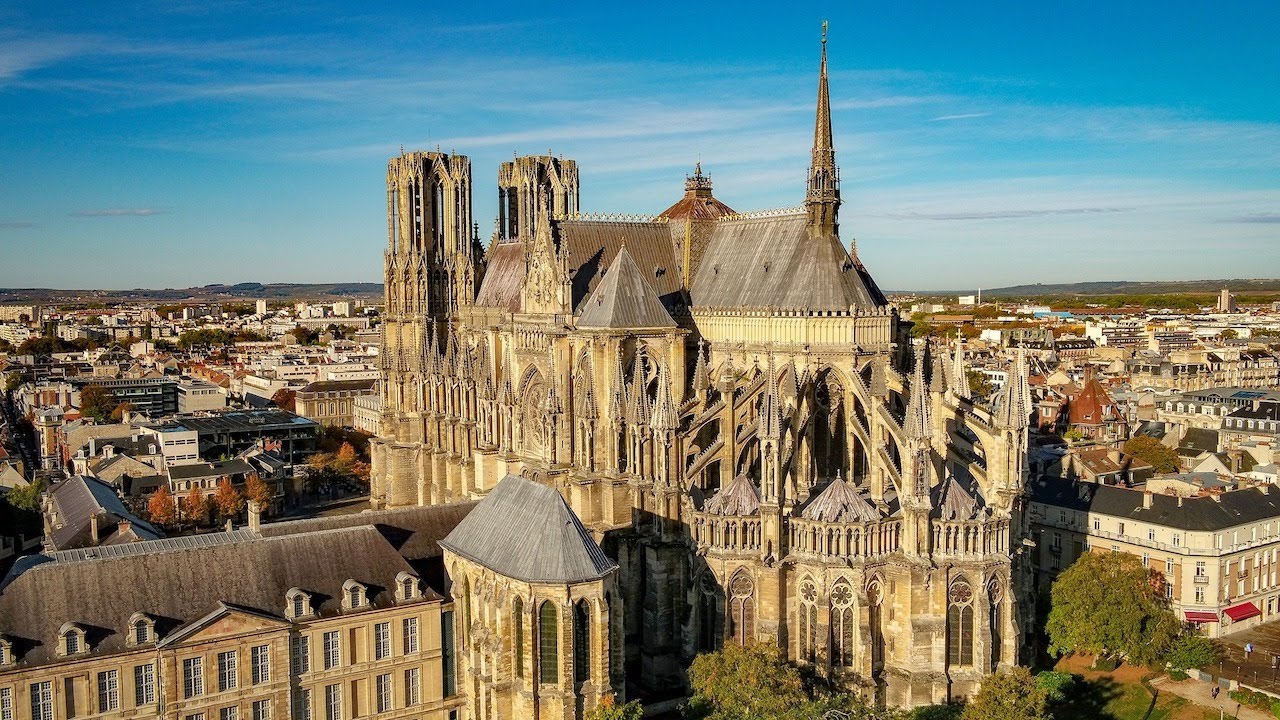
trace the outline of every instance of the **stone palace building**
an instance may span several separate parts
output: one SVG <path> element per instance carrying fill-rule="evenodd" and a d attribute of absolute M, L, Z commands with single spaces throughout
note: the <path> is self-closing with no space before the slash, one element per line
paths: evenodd
<path fill-rule="evenodd" d="M 911 706 L 970 696 L 985 675 L 1018 662 L 1031 595 L 1022 565 L 1029 391 L 1022 360 L 991 405 L 970 399 L 962 352 L 915 343 L 856 252 L 840 239 L 840 181 L 833 145 L 824 37 L 811 163 L 802 207 L 740 214 L 714 196 L 711 179 L 698 166 L 677 203 L 655 217 L 592 217 L 579 212 L 579 171 L 575 161 L 550 155 L 518 157 L 498 169 L 498 230 L 486 252 L 473 223 L 469 158 L 437 152 L 406 152 L 389 160 L 381 435 L 373 444 L 373 505 L 394 508 L 479 500 L 478 507 L 441 543 L 456 606 L 459 684 L 471 718 L 575 718 L 606 695 L 655 699 L 678 695 L 693 656 L 728 643 L 779 642 L 791 657 L 885 704 Z"/>

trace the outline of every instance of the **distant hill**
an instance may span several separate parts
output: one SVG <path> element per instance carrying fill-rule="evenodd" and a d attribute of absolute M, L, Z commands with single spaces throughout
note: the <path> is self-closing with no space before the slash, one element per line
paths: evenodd
<path fill-rule="evenodd" d="M 1225 288 L 1237 293 L 1280 292 L 1280 279 L 1233 279 L 1229 280 L 1161 281 L 1104 281 L 1052 284 L 1030 284 L 981 290 L 984 297 L 1026 297 L 1072 295 L 1139 295 L 1216 293 Z"/>
<path fill-rule="evenodd" d="M 0 304 L 48 304 L 81 302 L 108 303 L 153 301 L 166 303 L 183 302 L 209 302 L 258 299 L 277 300 L 335 300 L 345 298 L 368 299 L 380 302 L 383 295 L 382 283 L 266 283 L 247 282 L 233 285 L 217 284 L 178 289 L 89 290 L 36 288 L 0 288 Z"/>

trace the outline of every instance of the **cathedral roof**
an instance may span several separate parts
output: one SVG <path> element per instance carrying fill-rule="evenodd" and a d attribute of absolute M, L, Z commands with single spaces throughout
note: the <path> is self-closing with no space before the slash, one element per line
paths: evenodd
<path fill-rule="evenodd" d="M 945 520 L 958 520 L 963 521 L 976 519 L 983 504 L 980 495 L 975 492 L 971 492 L 953 476 L 949 477 L 933 489 L 932 497 L 933 517 Z"/>
<path fill-rule="evenodd" d="M 885 306 L 887 300 L 863 265 L 849 253 L 835 234 L 811 227 L 804 213 L 779 216 L 720 220 L 715 226 L 691 289 L 692 305 L 698 307 L 767 307 L 812 310 L 868 310 Z"/>
<path fill-rule="evenodd" d="M 664 307 L 626 248 L 622 247 L 600 282 L 582 305 L 577 325 L 581 327 L 608 328 L 638 328 L 675 327 L 676 323 Z"/>
<path fill-rule="evenodd" d="M 445 549 L 479 564 L 502 576 L 526 582 L 559 583 L 585 582 L 603 577 L 617 569 L 617 565 L 604 553 L 556 489 L 515 475 L 507 475 L 441 543 Z"/>
<path fill-rule="evenodd" d="M 490 249 L 486 258 L 486 267 L 475 304 L 488 307 L 500 307 L 512 312 L 520 311 L 521 291 L 525 277 L 525 243 L 517 241 L 494 244 Z"/>
<path fill-rule="evenodd" d="M 605 278 L 605 269 L 612 266 L 619 251 L 625 245 L 636 265 L 659 299 L 670 306 L 681 298 L 682 283 L 669 227 L 666 223 L 647 221 L 618 222 L 614 221 L 564 220 L 555 224 L 560 249 L 567 252 L 574 312 L 578 312 L 582 303 Z"/>
<path fill-rule="evenodd" d="M 880 513 L 865 499 L 860 495 L 852 482 L 836 477 L 816 496 L 807 503 L 801 513 L 802 517 L 809 520 L 832 523 L 872 522 L 881 519 Z"/>
<path fill-rule="evenodd" d="M 734 478 L 707 501 L 704 507 L 704 511 L 711 514 L 725 516 L 731 515 L 736 516 L 753 515 L 759 513 L 760 503 L 759 493 L 749 478 L 743 473 Z"/>
<path fill-rule="evenodd" d="M 674 220 L 712 221 L 726 215 L 735 214 L 734 210 L 713 196 L 711 178 L 702 174 L 699 162 L 694 174 L 686 179 L 686 193 L 681 199 L 661 213 L 658 217 Z"/>

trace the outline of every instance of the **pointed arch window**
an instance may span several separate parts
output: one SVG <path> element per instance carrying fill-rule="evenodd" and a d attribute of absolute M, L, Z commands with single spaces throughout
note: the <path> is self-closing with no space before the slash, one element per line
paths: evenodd
<path fill-rule="evenodd" d="M 964 667 L 973 666 L 973 627 L 974 621 L 973 594 L 971 586 L 963 579 L 952 584 L 948 592 L 947 630 L 947 640 L 948 662 L 950 666 Z"/>
<path fill-rule="evenodd" d="M 750 576 L 744 571 L 740 571 L 732 580 L 730 584 L 730 609 L 731 635 L 734 641 L 741 645 L 747 645 L 754 641 L 756 633 L 755 626 L 755 612 L 754 583 Z"/>
<path fill-rule="evenodd" d="M 541 605 L 539 611 L 539 656 L 538 660 L 539 672 L 539 681 L 543 684 L 558 684 L 558 611 L 554 603 L 550 601 L 544 601 Z"/>
<path fill-rule="evenodd" d="M 719 588 L 711 574 L 707 573 L 703 577 L 699 599 L 700 624 L 699 643 L 699 649 L 705 651 L 713 651 L 719 648 L 721 637 L 718 627 L 720 619 L 718 597 Z"/>
<path fill-rule="evenodd" d="M 590 680 L 590 610 L 586 600 L 580 600 L 574 605 L 573 622 L 573 656 L 574 680 L 575 684 Z"/>
<path fill-rule="evenodd" d="M 867 595 L 871 652 L 872 670 L 874 674 L 884 669 L 883 601 L 884 594 L 881 582 L 878 578 L 873 580 L 868 584 L 866 593 Z"/>
<path fill-rule="evenodd" d="M 516 678 L 524 678 L 524 605 L 521 598 L 516 597 L 513 606 L 513 661 Z"/>
<path fill-rule="evenodd" d="M 854 663 L 854 629 L 855 625 L 854 612 L 854 594 L 849 582 L 841 578 L 833 587 L 830 598 L 831 610 L 832 663 L 841 667 L 851 667 Z"/>
<path fill-rule="evenodd" d="M 817 641 L 817 588 L 812 580 L 806 579 L 800 585 L 799 593 L 800 597 L 799 624 L 800 659 L 812 663 L 816 661 Z"/>

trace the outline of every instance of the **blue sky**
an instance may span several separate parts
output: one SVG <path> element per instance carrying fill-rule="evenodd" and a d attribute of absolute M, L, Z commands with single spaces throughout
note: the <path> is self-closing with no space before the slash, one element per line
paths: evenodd
<path fill-rule="evenodd" d="M 471 156 L 482 237 L 492 232 L 497 164 L 514 153 L 556 152 L 581 163 L 583 208 L 611 212 L 659 212 L 680 196 L 684 176 L 700 158 L 721 199 L 740 211 L 799 203 L 811 144 L 820 21 L 830 19 L 831 86 L 838 159 L 843 175 L 842 231 L 884 287 L 898 289 L 991 287 L 1024 282 L 1280 277 L 1280 2 L 1065 3 L 521 3 L 295 3 L 159 0 L 148 4 L 15 2 L 0 3 L 0 286 L 173 287 L 217 282 L 376 281 L 386 240 L 384 162 L 401 148 L 454 150 Z"/>

